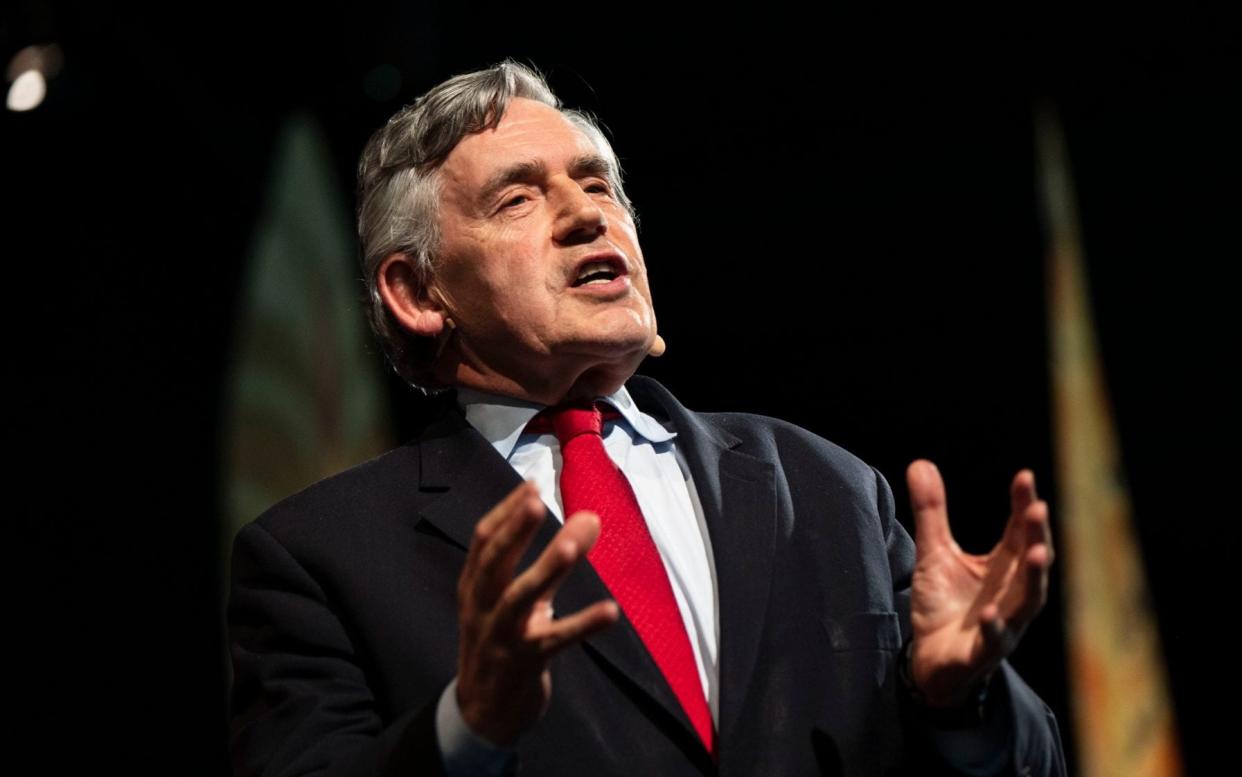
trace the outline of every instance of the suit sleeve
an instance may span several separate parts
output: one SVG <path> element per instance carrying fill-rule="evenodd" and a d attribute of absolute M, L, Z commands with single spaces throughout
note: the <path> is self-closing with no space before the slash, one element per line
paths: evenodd
<path fill-rule="evenodd" d="M 903 694 L 902 717 L 915 757 L 936 759 L 952 774 L 1063 777 L 1067 774 L 1057 722 L 1053 712 L 1004 660 L 991 681 L 984 720 L 977 728 L 946 730 L 920 714 L 920 708 Z M 878 507 L 885 534 L 888 558 L 893 578 L 895 605 L 901 617 L 903 640 L 911 640 L 910 600 L 915 558 L 915 545 L 909 534 L 896 519 L 892 491 L 882 474 L 876 469 Z"/>
<path fill-rule="evenodd" d="M 227 621 L 233 678 L 230 706 L 230 761 L 237 777 L 292 775 L 333 776 L 443 774 L 435 731 L 436 699 L 389 722 L 381 720 L 373 696 L 345 628 L 330 607 L 322 589 L 300 563 L 260 524 L 244 526 L 234 541 Z"/>

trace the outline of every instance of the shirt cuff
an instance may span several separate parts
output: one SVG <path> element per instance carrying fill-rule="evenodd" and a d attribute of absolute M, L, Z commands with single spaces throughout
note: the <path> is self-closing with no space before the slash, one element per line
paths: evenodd
<path fill-rule="evenodd" d="M 513 750 L 496 746 L 470 729 L 462 716 L 456 694 L 457 682 L 455 677 L 442 692 L 436 711 L 436 735 L 445 771 L 447 777 L 500 777 L 509 773 L 516 755 Z"/>

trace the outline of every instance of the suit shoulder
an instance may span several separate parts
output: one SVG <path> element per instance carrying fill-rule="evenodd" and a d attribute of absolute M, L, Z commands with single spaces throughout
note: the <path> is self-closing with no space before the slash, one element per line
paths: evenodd
<path fill-rule="evenodd" d="M 690 410 L 659 382 L 646 376 L 635 375 L 627 385 L 640 405 L 665 414 L 676 424 L 688 424 L 688 431 L 701 432 L 730 447 L 736 442 L 741 453 L 774 463 L 786 472 L 786 477 L 799 477 L 803 474 L 874 493 L 879 472 L 847 450 L 815 433 L 790 422 L 768 416 L 743 412 L 705 412 Z"/>
<path fill-rule="evenodd" d="M 881 472 L 853 453 L 815 433 L 788 421 L 751 413 L 699 413 L 701 424 L 715 427 L 740 442 L 733 451 L 771 462 L 780 488 L 795 505 L 812 506 L 813 512 L 825 505 L 848 506 L 848 514 L 856 517 L 860 526 L 874 527 L 873 539 L 888 536 L 895 517 L 891 488 Z"/>
<path fill-rule="evenodd" d="M 819 473 L 833 473 L 846 480 L 854 482 L 875 480 L 876 471 L 861 458 L 818 434 L 788 421 L 759 414 L 735 412 L 697 413 L 704 422 L 738 438 L 743 442 L 740 450 L 774 460 L 787 470 L 809 468 Z"/>
<path fill-rule="evenodd" d="M 394 506 L 408 499 L 410 494 L 417 493 L 419 459 L 417 446 L 407 443 L 313 483 L 277 502 L 252 521 L 286 545 L 297 545 L 300 541 L 355 530 L 361 521 L 390 512 Z"/>

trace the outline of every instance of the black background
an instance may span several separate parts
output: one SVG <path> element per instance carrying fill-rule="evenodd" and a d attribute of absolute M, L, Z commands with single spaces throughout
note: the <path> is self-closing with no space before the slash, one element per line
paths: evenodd
<path fill-rule="evenodd" d="M 834 440 L 882 469 L 904 502 L 904 465 L 917 456 L 937 460 L 947 480 L 956 536 L 967 550 L 984 551 L 1001 531 L 1011 473 L 1030 465 L 1047 497 L 1056 496 L 1051 461 L 1043 255 L 1035 175 L 1033 111 L 1043 100 L 1059 109 L 1068 139 L 1107 374 L 1190 773 L 1210 773 L 1226 756 L 1237 659 L 1222 628 L 1233 618 L 1238 515 L 1234 469 L 1236 304 L 1230 269 L 1238 260 L 1239 12 L 1191 4 L 1104 12 L 1053 4 L 952 12 L 832 4 L 811 12 L 760 5 L 723 7 L 375 3 L 330 9 L 192 3 L 158 11 L 22 1 L 6 8 L 0 43 L 5 61 L 27 44 L 58 42 L 66 61 L 39 110 L 0 118 L 6 197 L 3 251 L 9 515 L 17 519 L 6 630 L 17 748 L 50 766 L 114 767 L 123 772 L 221 773 L 225 770 L 226 680 L 219 553 L 222 393 L 242 268 L 280 123 L 295 110 L 309 110 L 327 131 L 344 193 L 366 137 L 398 108 L 444 78 L 512 56 L 538 66 L 567 105 L 594 111 L 609 128 L 642 220 L 641 236 L 668 355 L 643 366 L 695 410 L 743 410 L 784 417 Z M 1059 583 L 1012 661 L 1057 712 L 1072 753 Z M 402 84 L 391 100 L 368 97 L 365 79 L 379 65 L 395 66 Z M 390 379 L 401 437 L 419 412 L 415 398 Z"/>

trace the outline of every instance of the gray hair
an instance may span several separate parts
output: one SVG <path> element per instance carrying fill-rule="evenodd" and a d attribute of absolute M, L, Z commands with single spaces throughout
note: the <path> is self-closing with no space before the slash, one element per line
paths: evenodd
<path fill-rule="evenodd" d="M 369 139 L 358 164 L 357 217 L 362 267 L 368 295 L 368 319 L 392 367 L 405 381 L 428 394 L 442 388 L 431 375 L 437 352 L 436 340 L 406 331 L 383 303 L 376 278 L 380 264 L 393 253 L 403 253 L 413 261 L 416 282 L 425 290 L 433 280 L 440 241 L 438 215 L 441 193 L 439 169 L 456 145 L 467 135 L 496 127 L 515 96 L 535 100 L 556 108 L 596 146 L 611 165 L 611 185 L 619 202 L 637 223 L 638 215 L 623 190 L 620 163 L 595 118 L 588 113 L 564 108 L 538 70 L 508 59 L 493 67 L 449 78 L 400 110 Z"/>

